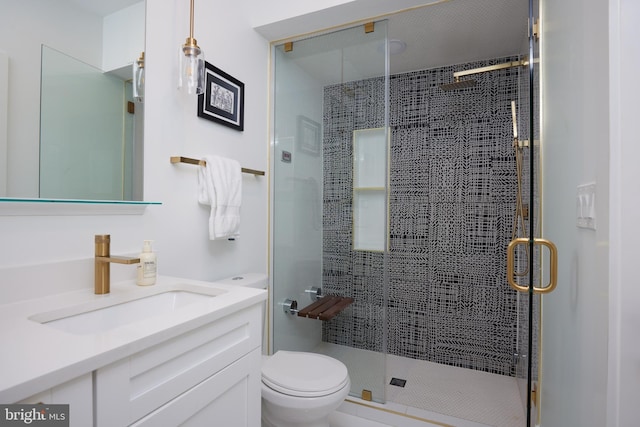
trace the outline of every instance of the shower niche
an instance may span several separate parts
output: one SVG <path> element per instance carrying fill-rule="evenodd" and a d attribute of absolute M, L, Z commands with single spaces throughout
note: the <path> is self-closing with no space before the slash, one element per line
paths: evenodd
<path fill-rule="evenodd" d="M 385 128 L 354 130 L 353 136 L 353 250 L 376 251 L 384 251 L 387 246 L 386 220 L 387 206 L 387 132 Z"/>

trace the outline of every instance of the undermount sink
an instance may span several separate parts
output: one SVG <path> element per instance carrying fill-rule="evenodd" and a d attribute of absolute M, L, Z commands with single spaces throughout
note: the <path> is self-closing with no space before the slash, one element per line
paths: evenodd
<path fill-rule="evenodd" d="M 168 315 L 183 307 L 196 303 L 208 300 L 216 296 L 216 293 L 209 294 L 179 290 L 172 290 L 141 298 L 117 303 L 108 306 L 87 310 L 86 306 L 74 311 L 78 314 L 71 314 L 67 313 L 58 315 L 47 313 L 31 317 L 32 320 L 60 330 L 75 334 L 92 334 L 104 332 L 112 329 L 156 316 Z"/>

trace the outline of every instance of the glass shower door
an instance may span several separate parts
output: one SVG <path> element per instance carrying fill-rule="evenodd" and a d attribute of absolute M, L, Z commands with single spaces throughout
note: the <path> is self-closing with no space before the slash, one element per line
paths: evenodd
<path fill-rule="evenodd" d="M 526 427 L 535 426 L 540 418 L 540 402 L 539 383 L 541 327 L 541 295 L 552 292 L 557 284 L 557 251 L 555 245 L 542 237 L 541 216 L 541 195 L 540 174 L 541 170 L 540 139 L 540 85 L 539 70 L 540 64 L 539 33 L 539 0 L 529 0 L 528 60 L 520 81 L 520 98 L 514 107 L 514 147 L 522 169 L 522 181 L 518 183 L 522 197 L 518 204 L 517 217 L 521 219 L 521 235 L 516 237 L 509 245 L 507 260 L 507 275 L 510 285 L 518 291 L 518 345 L 514 356 L 521 394 L 526 412 Z M 516 111 L 524 112 L 520 116 L 516 116 Z"/>
<path fill-rule="evenodd" d="M 388 141 L 387 120 L 387 93 L 388 81 L 386 45 L 386 22 L 382 21 L 274 46 L 274 117 L 272 155 L 272 228 L 271 269 L 272 287 L 270 352 L 281 350 L 318 352 L 337 358 L 347 365 L 352 384 L 351 395 L 381 402 L 385 401 L 385 358 L 386 346 L 385 309 L 386 293 L 385 278 L 387 250 L 387 163 Z M 334 310 L 319 318 L 301 316 L 309 306 L 326 296 L 341 298 Z"/>

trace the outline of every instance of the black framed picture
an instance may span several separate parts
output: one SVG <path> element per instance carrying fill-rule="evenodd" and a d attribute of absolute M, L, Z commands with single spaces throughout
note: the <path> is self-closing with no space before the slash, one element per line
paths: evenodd
<path fill-rule="evenodd" d="M 205 61 L 205 84 L 204 93 L 198 96 L 198 116 L 213 121 L 243 132 L 244 124 L 244 84 L 238 80 L 209 63 Z"/>

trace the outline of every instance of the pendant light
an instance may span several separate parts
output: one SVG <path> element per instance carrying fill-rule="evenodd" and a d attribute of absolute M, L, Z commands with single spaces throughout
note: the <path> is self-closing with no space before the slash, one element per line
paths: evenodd
<path fill-rule="evenodd" d="M 139 58 L 133 64 L 133 98 L 142 103 L 144 99 L 144 82 L 145 78 L 144 59 L 144 52 L 142 52 Z"/>
<path fill-rule="evenodd" d="M 202 94 L 204 91 L 204 54 L 201 48 L 197 44 L 197 40 L 193 37 L 194 9 L 194 0 L 190 0 L 190 32 L 189 36 L 181 47 L 180 52 L 180 68 L 178 88 L 186 90 L 188 94 Z"/>

